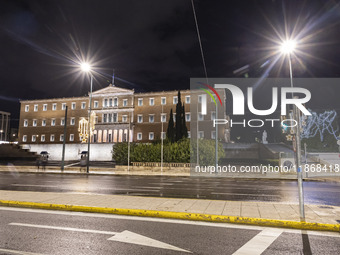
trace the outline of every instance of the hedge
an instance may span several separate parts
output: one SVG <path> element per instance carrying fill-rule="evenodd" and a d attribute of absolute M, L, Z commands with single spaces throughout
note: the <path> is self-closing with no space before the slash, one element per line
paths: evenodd
<path fill-rule="evenodd" d="M 179 141 L 172 143 L 168 141 L 164 141 L 163 154 L 164 152 L 163 159 L 164 162 L 178 163 L 190 163 L 190 153 L 192 157 L 192 162 L 196 162 L 196 151 L 195 153 L 196 143 L 190 144 L 190 139 L 183 139 Z M 157 141 L 153 143 L 130 143 L 130 162 L 161 162 L 161 143 Z M 201 139 L 199 143 L 200 163 L 209 164 L 214 164 L 215 160 L 215 141 L 211 140 Z M 127 141 L 122 143 L 118 143 L 113 146 L 112 155 L 113 158 L 116 162 L 118 164 L 126 165 L 128 160 L 128 145 Z M 219 159 L 224 156 L 224 151 L 221 143 L 219 143 L 218 154 Z"/>

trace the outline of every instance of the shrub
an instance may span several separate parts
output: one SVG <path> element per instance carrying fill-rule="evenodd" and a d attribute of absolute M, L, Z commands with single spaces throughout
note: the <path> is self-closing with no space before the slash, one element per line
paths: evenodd
<path fill-rule="evenodd" d="M 163 162 L 180 163 L 190 163 L 190 150 L 192 158 L 191 162 L 196 162 L 196 153 L 192 152 L 197 150 L 195 150 L 195 145 L 190 143 L 190 139 L 186 138 L 176 142 L 172 143 L 166 140 L 164 141 L 163 154 Z M 153 143 L 144 144 L 142 143 L 130 143 L 130 162 L 161 162 L 161 145 L 160 141 L 156 141 Z M 215 161 L 215 140 L 206 140 L 204 139 L 199 141 L 200 164 L 214 165 Z M 113 158 L 117 164 L 121 164 L 126 165 L 128 160 L 128 142 L 118 143 L 113 146 Z M 221 143 L 219 143 L 218 152 L 218 159 L 222 158 L 224 155 L 224 151 Z"/>

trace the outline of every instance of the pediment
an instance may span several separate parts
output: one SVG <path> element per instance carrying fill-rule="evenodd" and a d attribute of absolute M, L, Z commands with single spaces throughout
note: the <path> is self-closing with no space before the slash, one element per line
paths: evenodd
<path fill-rule="evenodd" d="M 114 95 L 114 94 L 118 95 L 129 94 L 134 94 L 134 90 L 127 89 L 114 86 L 113 86 L 110 84 L 109 86 L 93 92 L 92 95 L 95 96 L 110 95 Z"/>

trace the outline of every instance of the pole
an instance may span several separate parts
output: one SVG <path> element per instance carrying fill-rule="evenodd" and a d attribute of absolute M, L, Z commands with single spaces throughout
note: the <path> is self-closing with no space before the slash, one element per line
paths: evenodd
<path fill-rule="evenodd" d="M 197 159 L 197 166 L 199 166 L 199 109 L 198 111 L 199 107 L 198 105 L 199 103 L 199 99 L 198 101 L 199 96 L 198 94 L 197 101 L 197 136 L 196 134 L 197 138 L 196 140 L 197 144 L 196 149 L 197 149 L 196 153 Z"/>
<path fill-rule="evenodd" d="M 303 180 L 303 175 L 301 165 L 301 152 L 300 131 L 300 116 L 298 108 L 294 105 L 294 116 L 297 122 L 296 133 L 296 137 L 295 141 L 296 145 L 296 166 L 298 182 L 299 198 L 299 203 L 300 219 L 301 221 L 305 221 L 304 201 Z M 291 87 L 293 87 L 293 78 L 292 69 L 291 56 L 292 55 L 288 54 L 289 67 L 290 73 L 290 77 Z M 293 97 L 293 92 L 292 94 L 292 99 Z"/>
<path fill-rule="evenodd" d="M 131 113 L 130 111 L 129 118 L 129 124 L 128 139 L 128 173 L 130 170 L 130 130 L 131 126 L 130 128 L 131 122 Z"/>
<path fill-rule="evenodd" d="M 161 175 L 163 175 L 163 123 L 162 119 L 163 113 L 163 105 L 162 103 L 161 118 Z"/>
<path fill-rule="evenodd" d="M 91 129 L 91 113 L 92 95 L 93 80 L 93 76 L 91 73 L 90 75 L 91 79 L 90 84 L 90 88 L 89 105 L 88 122 L 88 147 L 87 164 L 87 171 L 85 172 L 89 173 L 90 154 L 90 150 L 91 134 L 90 135 Z"/>
<path fill-rule="evenodd" d="M 218 167 L 218 126 L 215 122 L 215 171 L 217 175 L 218 173 L 217 171 Z M 218 113 L 218 106 L 216 102 L 216 106 L 215 119 L 217 119 Z"/>
<path fill-rule="evenodd" d="M 67 115 L 68 107 L 67 105 L 65 110 L 64 127 L 64 132 L 63 143 L 62 154 L 61 171 L 65 170 L 64 169 L 65 161 L 64 163 L 65 155 L 65 145 L 66 141 L 67 125 Z"/>

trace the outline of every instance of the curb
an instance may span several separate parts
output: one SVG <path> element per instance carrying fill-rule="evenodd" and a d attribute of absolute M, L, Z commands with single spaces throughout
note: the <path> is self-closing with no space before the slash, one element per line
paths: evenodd
<path fill-rule="evenodd" d="M 191 213 L 175 212 L 151 210 L 131 209 L 113 208 L 93 207 L 72 205 L 54 204 L 30 202 L 16 201 L 0 200 L 0 206 L 29 208 L 42 209 L 57 210 L 81 212 L 102 213 L 123 215 L 147 217 L 151 217 L 186 220 L 201 221 L 224 223 L 229 223 L 253 225 L 269 227 L 289 228 L 305 230 L 327 231 L 340 232 L 340 224 L 329 224 L 319 223 L 303 222 L 267 219 L 246 217 L 228 216 L 205 214 Z"/>

